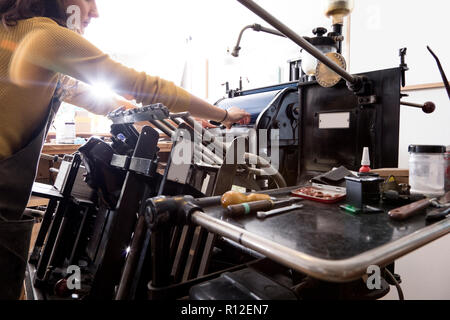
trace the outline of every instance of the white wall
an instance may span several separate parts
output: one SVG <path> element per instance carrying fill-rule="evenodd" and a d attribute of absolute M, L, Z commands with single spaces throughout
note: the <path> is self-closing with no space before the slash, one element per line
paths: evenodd
<path fill-rule="evenodd" d="M 446 146 L 450 145 L 450 103 L 449 98 L 445 89 L 430 89 L 428 90 L 422 90 L 407 92 L 410 96 L 403 99 L 406 101 L 421 103 L 428 101 L 432 101 L 436 103 L 436 111 L 428 115 L 423 113 L 421 109 L 406 107 L 402 107 L 401 111 L 400 120 L 399 167 L 408 168 L 409 155 L 408 152 L 408 146 L 412 144 L 423 144 L 427 145 L 431 144 L 442 145 Z M 440 60 L 447 60 L 447 65 L 450 65 L 450 61 L 445 57 L 441 57 Z M 447 66 L 447 74 L 450 70 Z"/>
<path fill-rule="evenodd" d="M 450 244 L 450 235 L 447 235 L 397 260 L 395 264 L 395 272 L 401 276 L 402 280 L 401 287 L 406 300 L 450 300 L 450 278 L 449 274 L 450 262 L 450 256 L 449 252 Z M 382 300 L 398 300 L 398 294 L 396 288 L 391 286 L 391 292 Z"/>
<path fill-rule="evenodd" d="M 125 64 L 180 84 L 186 62 L 190 64 L 191 92 L 206 99 L 206 59 L 209 63 L 209 88 L 208 97 L 211 102 L 215 102 L 224 95 L 225 89 L 222 84 L 228 81 L 232 89 L 238 87 L 240 77 L 244 78 L 244 88 L 252 88 L 279 83 L 279 69 L 282 70 L 282 82 L 288 81 L 287 60 L 297 58 L 300 53 L 299 48 L 290 41 L 276 36 L 247 30 L 243 35 L 240 57 L 236 59 L 230 55 L 242 28 L 250 24 L 259 23 L 267 27 L 271 27 L 235 0 L 171 0 L 159 1 L 137 0 L 97 0 L 101 18 L 94 19 L 85 36 L 103 50 Z M 295 31 L 306 36 L 311 36 L 312 29 L 317 26 L 328 26 L 328 21 L 322 13 L 321 1 L 297 0 L 262 0 L 257 2 L 285 22 Z M 188 38 L 192 38 L 189 46 L 185 43 Z"/>
<path fill-rule="evenodd" d="M 428 44 L 438 56 L 448 77 L 450 73 L 450 46 L 445 30 L 450 4 L 448 0 L 430 0 L 425 2 L 418 0 L 356 0 L 357 4 L 351 19 L 351 72 L 355 73 L 398 66 L 400 62 L 398 50 L 403 47 L 408 47 L 406 61 L 410 69 L 407 73 L 407 85 L 413 85 L 437 82 L 442 82 L 436 63 L 426 48 Z M 402 276 L 402 286 L 406 299 L 450 299 L 450 234 L 397 260 L 396 265 L 396 272 Z M 407 92 L 410 96 L 403 100 L 420 103 L 431 101 L 436 103 L 437 109 L 432 115 L 426 115 L 419 109 L 402 106 L 401 113 L 399 155 L 399 167 L 408 168 L 408 145 L 413 144 L 429 144 L 450 145 L 450 101 L 444 88 Z M 397 293 L 394 288 L 385 299 L 398 299 Z"/>
<path fill-rule="evenodd" d="M 444 69 L 449 76 L 450 70 L 450 44 L 444 30 L 450 8 L 450 2 L 446 0 L 430 0 L 425 2 L 418 0 L 356 0 L 356 5 L 352 16 L 351 31 L 351 51 L 350 71 L 354 73 L 379 69 L 396 67 L 400 65 L 399 48 L 407 47 L 406 63 L 410 69 L 406 74 L 407 86 L 427 83 L 442 82 L 436 62 L 426 48 L 428 44 L 440 59 Z M 403 100 L 420 103 L 431 101 L 436 102 L 437 108 L 434 114 L 426 115 L 419 109 L 406 107 L 402 107 L 401 112 L 399 156 L 399 167 L 408 168 L 408 145 L 413 144 L 427 144 L 450 145 L 450 103 L 445 89 L 434 89 L 411 92 L 407 92 L 410 96 Z"/>

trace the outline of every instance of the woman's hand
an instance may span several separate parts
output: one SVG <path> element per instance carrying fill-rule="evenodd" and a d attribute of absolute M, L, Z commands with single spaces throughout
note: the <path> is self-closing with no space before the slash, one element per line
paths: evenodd
<path fill-rule="evenodd" d="M 241 109 L 236 107 L 231 107 L 233 108 L 228 109 L 228 115 L 223 123 L 228 129 L 231 129 L 232 125 L 236 123 L 243 125 L 250 123 L 251 117 L 251 115 L 247 112 Z"/>

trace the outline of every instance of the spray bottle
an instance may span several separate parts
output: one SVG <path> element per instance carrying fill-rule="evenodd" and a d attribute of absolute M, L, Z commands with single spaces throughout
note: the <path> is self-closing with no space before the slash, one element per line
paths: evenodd
<path fill-rule="evenodd" d="M 371 171 L 370 165 L 369 148 L 367 147 L 366 146 L 363 150 L 363 155 L 361 164 L 362 166 L 359 171 L 361 173 L 367 173 Z"/>

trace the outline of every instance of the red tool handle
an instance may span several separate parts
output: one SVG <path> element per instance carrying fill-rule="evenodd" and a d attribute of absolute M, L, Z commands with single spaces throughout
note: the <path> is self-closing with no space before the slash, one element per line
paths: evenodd
<path fill-rule="evenodd" d="M 392 210 L 388 213 L 391 218 L 395 220 L 404 220 L 415 215 L 416 214 L 429 207 L 431 203 L 431 199 L 424 199 L 419 201 L 418 201 L 408 205 Z"/>

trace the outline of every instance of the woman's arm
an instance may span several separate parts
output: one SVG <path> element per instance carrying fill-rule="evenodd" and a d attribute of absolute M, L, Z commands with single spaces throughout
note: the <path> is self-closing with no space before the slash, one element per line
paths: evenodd
<path fill-rule="evenodd" d="M 61 80 L 62 92 L 63 93 L 61 99 L 65 102 L 82 108 L 94 114 L 104 116 L 117 109 L 123 107 L 127 109 L 131 109 L 136 107 L 133 103 L 113 94 L 100 97 L 96 96 L 93 87 L 68 76 L 63 76 Z"/>
<path fill-rule="evenodd" d="M 44 20 L 22 40 L 15 52 L 10 69 L 11 78 L 16 84 L 24 86 L 48 82 L 54 77 L 55 73 L 62 73 L 89 84 L 108 83 L 119 96 L 131 97 L 139 103 L 146 105 L 157 103 L 161 103 L 168 107 L 172 112 L 179 112 L 188 111 L 194 116 L 216 121 L 223 121 L 228 126 L 232 123 L 249 118 L 247 113 L 239 109 L 235 108 L 227 112 L 208 103 L 169 81 L 134 70 L 114 61 L 81 36 L 48 20 Z"/>
<path fill-rule="evenodd" d="M 223 123 L 228 129 L 235 123 L 239 123 L 246 124 L 250 122 L 250 114 L 238 108 L 234 107 L 227 110 L 227 111 L 216 107 L 199 98 L 192 96 L 192 100 L 191 105 L 189 111 L 192 116 L 204 119 L 212 120 L 214 121 Z"/>

